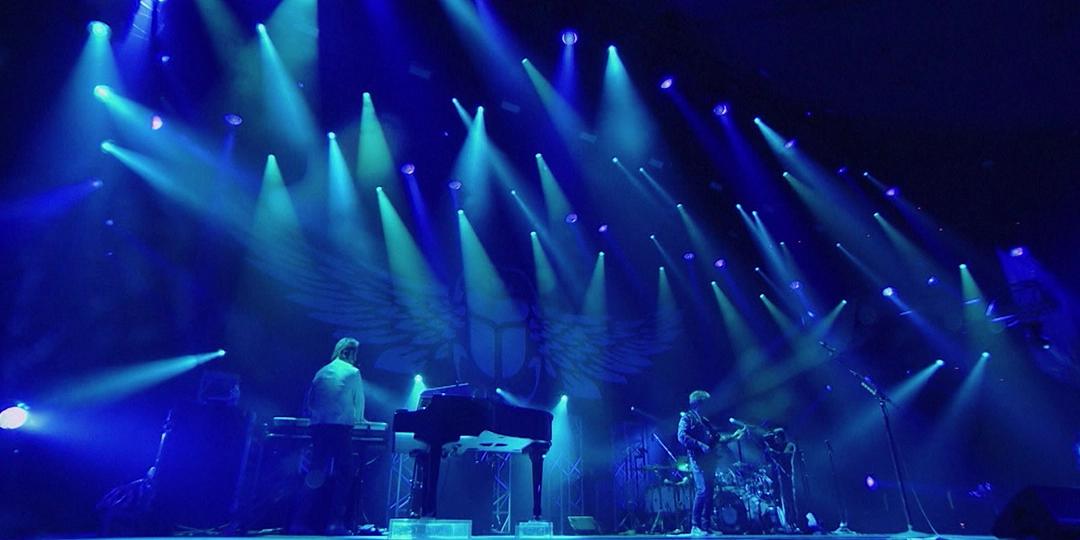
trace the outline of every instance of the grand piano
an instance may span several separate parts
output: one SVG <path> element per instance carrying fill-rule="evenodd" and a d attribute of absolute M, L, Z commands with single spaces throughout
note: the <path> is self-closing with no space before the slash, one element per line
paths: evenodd
<path fill-rule="evenodd" d="M 415 456 L 414 493 L 419 492 L 419 504 L 414 506 L 421 517 L 436 517 L 438 477 L 442 458 L 470 451 L 485 452 L 522 453 L 530 457 L 532 468 L 533 519 L 539 519 L 541 514 L 541 491 L 544 456 L 551 446 L 553 415 L 547 411 L 509 405 L 501 400 L 482 397 L 474 388 L 466 384 L 428 389 L 422 393 L 417 411 L 399 410 L 395 412 L 392 425 L 394 451 Z M 416 481 L 421 483 L 417 491 Z"/>

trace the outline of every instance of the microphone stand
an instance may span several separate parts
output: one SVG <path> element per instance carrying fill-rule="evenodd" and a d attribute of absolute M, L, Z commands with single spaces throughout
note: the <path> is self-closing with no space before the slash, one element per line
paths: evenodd
<path fill-rule="evenodd" d="M 834 454 L 832 446 L 830 442 L 826 439 L 825 444 L 827 451 L 834 487 L 835 494 L 840 511 L 839 526 L 830 534 L 839 535 L 853 535 L 857 534 L 848 527 L 848 513 L 845 501 L 841 494 L 840 485 L 836 471 L 834 460 Z"/>
<path fill-rule="evenodd" d="M 910 504 L 907 495 L 907 485 L 900 462 L 898 448 L 891 425 L 888 409 L 888 405 L 894 402 L 868 377 L 863 375 L 841 362 L 843 366 L 855 377 L 859 379 L 861 387 L 877 400 L 881 411 L 885 430 L 889 444 L 891 457 L 898 483 L 906 522 L 906 530 L 900 533 L 891 535 L 890 538 L 904 539 L 909 538 L 935 538 L 937 536 L 915 530 L 912 523 Z M 836 350 L 822 343 L 831 354 Z"/>

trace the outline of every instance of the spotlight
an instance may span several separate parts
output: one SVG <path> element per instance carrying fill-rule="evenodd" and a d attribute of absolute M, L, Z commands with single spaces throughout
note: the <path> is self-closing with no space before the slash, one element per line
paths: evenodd
<path fill-rule="evenodd" d="M 937 366 L 940 367 L 944 365 L 945 364 L 944 360 L 940 359 L 938 359 L 933 363 Z"/>
<path fill-rule="evenodd" d="M 930 286 L 936 285 L 938 281 L 936 277 L 934 276 L 930 276 L 927 280 L 927 285 Z"/>
<path fill-rule="evenodd" d="M 561 398 L 560 396 L 560 400 L 562 403 L 566 403 L 567 402 L 569 398 L 567 394 L 562 394 Z"/>
<path fill-rule="evenodd" d="M 99 189 L 103 187 L 104 183 L 101 179 L 96 179 L 91 181 L 90 185 L 95 189 Z"/>
<path fill-rule="evenodd" d="M 607 224 L 603 224 L 598 227 L 598 232 L 603 233 L 607 232 L 608 228 L 608 226 Z"/>
<path fill-rule="evenodd" d="M 535 231 L 530 231 L 530 233 L 529 233 L 531 237 L 537 237 L 537 232 Z"/>
<path fill-rule="evenodd" d="M 991 356 L 990 352 L 985 351 L 983 352 L 982 352 L 980 356 L 980 360 L 986 360 L 990 358 Z"/>
<path fill-rule="evenodd" d="M 0 429 L 11 430 L 18 429 L 24 426 L 27 422 L 29 418 L 29 409 L 24 403 L 18 403 L 15 405 L 7 408 L 0 412 Z"/>
<path fill-rule="evenodd" d="M 967 268 L 967 266 L 965 263 L 961 263 L 959 266 L 959 269 L 964 270 L 968 269 Z"/>
<path fill-rule="evenodd" d="M 599 251 L 598 253 L 598 257 L 601 258 L 602 258 L 606 255 L 605 254 L 603 251 Z"/>
<path fill-rule="evenodd" d="M 242 124 L 243 120 L 241 116 L 234 113 L 230 113 L 223 116 L 225 123 L 231 126 L 238 126 Z"/>
<path fill-rule="evenodd" d="M 93 92 L 96 97 L 101 100 L 105 100 L 112 95 L 112 90 L 109 86 L 105 85 L 97 85 L 93 88 Z"/>
<path fill-rule="evenodd" d="M 462 184 L 460 181 L 456 180 L 452 180 L 448 182 L 448 187 L 453 190 L 459 190 L 462 188 Z"/>
<path fill-rule="evenodd" d="M 891 297 L 895 295 L 895 291 L 893 287 L 884 287 L 886 288 L 882 289 L 881 294 L 886 297 Z"/>
<path fill-rule="evenodd" d="M 865 483 L 866 487 L 870 490 L 875 490 L 878 484 L 875 478 L 871 475 L 867 475 L 865 479 Z"/>
<path fill-rule="evenodd" d="M 715 105 L 712 111 L 715 116 L 724 116 L 728 114 L 729 110 L 729 106 L 725 103 L 721 103 L 716 105 Z"/>
<path fill-rule="evenodd" d="M 568 224 L 573 224 L 577 222 L 579 218 L 579 216 L 575 213 L 568 213 L 565 218 L 565 222 Z"/>
<path fill-rule="evenodd" d="M 794 148 L 796 145 L 796 141 L 795 139 L 791 139 L 784 144 L 784 148 L 789 149 Z"/>
<path fill-rule="evenodd" d="M 683 254 L 683 259 L 687 261 L 691 261 L 695 259 L 695 255 L 692 251 L 688 251 Z"/>
<path fill-rule="evenodd" d="M 619 161 L 617 157 L 613 157 L 611 161 L 613 162 L 611 163 L 619 163 Z"/>
<path fill-rule="evenodd" d="M 848 169 L 848 168 L 844 166 L 840 166 L 836 171 L 838 175 L 843 175 L 847 173 Z"/>
<path fill-rule="evenodd" d="M 575 31 L 571 29 L 567 29 L 562 33 L 561 38 L 562 42 L 566 45 L 573 45 L 577 43 L 578 39 L 578 35 Z"/>
<path fill-rule="evenodd" d="M 87 25 L 87 29 L 90 34 L 97 37 L 108 37 L 111 32 L 109 25 L 100 21 L 92 21 Z"/>
<path fill-rule="evenodd" d="M 1010 253 L 1010 256 L 1015 257 L 1022 257 L 1025 253 L 1025 249 L 1022 247 L 1018 246 L 1011 249 L 1009 253 Z"/>
<path fill-rule="evenodd" d="M 673 85 L 674 79 L 670 76 L 663 78 L 659 84 L 660 89 L 670 89 Z"/>
<path fill-rule="evenodd" d="M 886 196 L 890 197 L 894 197 L 898 195 L 898 189 L 895 187 L 890 187 L 884 192 Z"/>
<path fill-rule="evenodd" d="M 261 23 L 256 24 L 256 29 L 259 33 L 264 34 L 266 33 L 266 28 L 265 24 Z"/>
<path fill-rule="evenodd" d="M 410 163 L 405 163 L 400 169 L 403 174 L 410 175 L 414 174 L 416 169 L 414 164 Z"/>
<path fill-rule="evenodd" d="M 502 394 L 503 392 L 503 391 L 500 386 L 495 389 L 495 392 L 498 394 Z"/>
<path fill-rule="evenodd" d="M 714 267 L 719 268 L 724 268 L 726 265 L 726 260 L 722 258 L 718 258 L 713 263 Z"/>
<path fill-rule="evenodd" d="M 327 138 L 330 140 L 335 140 L 336 138 L 336 133 L 334 132 L 328 132 L 327 134 Z"/>
<path fill-rule="evenodd" d="M 802 285 L 800 281 L 798 280 L 793 280 L 789 285 L 789 286 L 792 290 L 796 290 L 800 289 Z"/>
<path fill-rule="evenodd" d="M 160 56 L 159 61 L 163 64 L 168 64 L 171 60 L 171 56 L 169 55 L 164 55 Z"/>
<path fill-rule="evenodd" d="M 152 130 L 156 131 L 161 129 L 164 124 L 163 119 L 158 115 L 153 115 L 151 118 L 150 126 Z"/>
<path fill-rule="evenodd" d="M 421 374 L 416 374 L 413 379 L 415 383 L 421 383 L 423 382 L 423 378 Z"/>

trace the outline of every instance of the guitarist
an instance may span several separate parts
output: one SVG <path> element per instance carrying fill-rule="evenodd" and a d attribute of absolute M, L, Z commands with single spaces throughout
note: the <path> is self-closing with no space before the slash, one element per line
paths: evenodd
<path fill-rule="evenodd" d="M 678 430 L 678 440 L 686 449 L 689 456 L 696 492 L 692 513 L 692 536 L 703 536 L 712 533 L 713 500 L 715 485 L 715 474 L 718 460 L 715 448 L 730 441 L 742 437 L 745 432 L 745 427 L 727 435 L 716 429 L 701 411 L 703 404 L 711 397 L 707 391 L 697 390 L 689 395 L 689 410 L 681 414 Z"/>

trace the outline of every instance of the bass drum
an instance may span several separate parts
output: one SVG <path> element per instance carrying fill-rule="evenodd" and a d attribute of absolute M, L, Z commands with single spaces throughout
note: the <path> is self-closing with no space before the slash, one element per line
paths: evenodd
<path fill-rule="evenodd" d="M 741 498 L 733 493 L 721 490 L 715 494 L 714 505 L 714 519 L 717 527 L 725 534 L 741 534 L 747 532 L 749 525 L 746 508 Z"/>

